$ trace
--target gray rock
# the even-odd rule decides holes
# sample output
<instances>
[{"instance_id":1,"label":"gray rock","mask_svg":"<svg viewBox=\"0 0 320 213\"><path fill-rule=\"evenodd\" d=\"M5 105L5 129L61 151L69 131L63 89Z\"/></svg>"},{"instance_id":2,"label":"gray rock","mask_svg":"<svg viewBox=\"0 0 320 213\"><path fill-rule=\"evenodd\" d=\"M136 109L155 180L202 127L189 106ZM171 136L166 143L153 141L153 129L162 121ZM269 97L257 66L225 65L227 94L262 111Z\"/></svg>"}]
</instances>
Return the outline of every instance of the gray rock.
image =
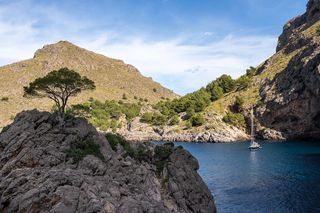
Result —
<instances>
[{"instance_id":1,"label":"gray rock","mask_svg":"<svg viewBox=\"0 0 320 213\"><path fill-rule=\"evenodd\" d=\"M197 172L199 166L196 160L185 150L178 148L172 148L171 154L166 160L166 165L163 171L164 175L168 176L168 186L165 190L161 178L157 176L153 156L146 162L141 162L130 157L126 157L123 149L119 152L113 151L104 136L99 133L83 119L70 118L63 123L59 123L53 114L33 110L18 114L11 126L5 132L0 134L0 212L48 212L52 213L81 212L104 212L108 213L143 212L157 213L174 212L216 212L213 199L208 189ZM88 155L78 162L69 157L67 153L74 143L78 141L88 141L89 139L100 146L100 151L103 156ZM155 145L147 143L143 145L153 154Z\"/></svg>"}]
</instances>

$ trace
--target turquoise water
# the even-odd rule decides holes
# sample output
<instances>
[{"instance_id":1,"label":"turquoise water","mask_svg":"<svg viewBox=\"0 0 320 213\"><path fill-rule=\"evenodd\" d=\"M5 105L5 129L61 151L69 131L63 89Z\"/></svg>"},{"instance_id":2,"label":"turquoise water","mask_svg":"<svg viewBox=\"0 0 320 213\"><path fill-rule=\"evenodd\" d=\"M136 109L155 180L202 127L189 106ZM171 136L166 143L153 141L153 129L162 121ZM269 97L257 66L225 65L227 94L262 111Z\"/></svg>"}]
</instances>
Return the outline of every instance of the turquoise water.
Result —
<instances>
[{"instance_id":1,"label":"turquoise water","mask_svg":"<svg viewBox=\"0 0 320 213\"><path fill-rule=\"evenodd\" d=\"M273 142L261 142L263 148L257 151L251 151L247 149L249 143L216 144L206 143L176 143L175 145L181 145L190 152L198 159L200 166L199 172L208 186L214 196L218 212L223 213L233 213L237 212L244 213L249 212L262 213L266 212L275 213L298 213L305 212L307 213L320 212L320 143L292 142L277 143Z\"/></svg>"}]
</instances>

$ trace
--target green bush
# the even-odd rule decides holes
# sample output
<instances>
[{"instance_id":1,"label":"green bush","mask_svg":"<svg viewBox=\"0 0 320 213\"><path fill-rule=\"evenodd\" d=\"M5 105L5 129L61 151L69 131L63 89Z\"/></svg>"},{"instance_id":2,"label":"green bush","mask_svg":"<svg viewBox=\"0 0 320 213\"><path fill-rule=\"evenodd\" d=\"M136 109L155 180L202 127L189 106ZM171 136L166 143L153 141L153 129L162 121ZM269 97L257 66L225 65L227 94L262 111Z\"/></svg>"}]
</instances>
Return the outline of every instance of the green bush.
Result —
<instances>
[{"instance_id":1,"label":"green bush","mask_svg":"<svg viewBox=\"0 0 320 213\"><path fill-rule=\"evenodd\" d=\"M170 121L170 125L178 125L180 123L180 119L178 115L174 115L171 119Z\"/></svg>"},{"instance_id":2,"label":"green bush","mask_svg":"<svg viewBox=\"0 0 320 213\"><path fill-rule=\"evenodd\" d=\"M91 140L78 141L72 142L70 148L67 152L67 157L71 157L75 162L78 162L82 160L85 156L89 155L93 155L104 161L105 160L100 150L100 146L90 139Z\"/></svg>"},{"instance_id":3,"label":"green bush","mask_svg":"<svg viewBox=\"0 0 320 213\"><path fill-rule=\"evenodd\" d=\"M218 82L217 83L222 89L224 93L226 93L230 92L235 89L236 85L235 80L233 80L231 76L227 75L223 75L214 81Z\"/></svg>"},{"instance_id":4,"label":"green bush","mask_svg":"<svg viewBox=\"0 0 320 213\"><path fill-rule=\"evenodd\" d=\"M127 155L131 157L134 157L134 151L128 142L121 136L117 134L109 133L108 132L105 136L109 143L111 147L114 151L117 151L117 147L119 143L120 144L126 152Z\"/></svg>"},{"instance_id":5,"label":"green bush","mask_svg":"<svg viewBox=\"0 0 320 213\"><path fill-rule=\"evenodd\" d=\"M191 117L190 121L193 127L194 126L200 126L204 124L205 123L205 119L202 114L195 114L195 115Z\"/></svg>"},{"instance_id":6,"label":"green bush","mask_svg":"<svg viewBox=\"0 0 320 213\"><path fill-rule=\"evenodd\" d=\"M242 76L236 80L237 90L241 90L245 89L249 86L252 81L253 80L249 77L245 75Z\"/></svg>"},{"instance_id":7,"label":"green bush","mask_svg":"<svg viewBox=\"0 0 320 213\"><path fill-rule=\"evenodd\" d=\"M95 127L99 127L101 130L105 131L111 128L114 130L117 128L119 122L120 116L125 115L128 121L132 121L132 119L136 117L140 114L141 106L135 103L132 104L128 103L124 103L121 101L118 102L114 101L108 101L102 102L93 99L88 102L81 104L73 105L69 110L68 108L68 112L74 116L87 118L91 124L92 123Z\"/></svg>"},{"instance_id":8,"label":"green bush","mask_svg":"<svg viewBox=\"0 0 320 213\"><path fill-rule=\"evenodd\" d=\"M223 118L222 120L227 123L238 127L245 127L245 121L244 116L240 113L236 113L228 112Z\"/></svg>"},{"instance_id":9,"label":"green bush","mask_svg":"<svg viewBox=\"0 0 320 213\"><path fill-rule=\"evenodd\" d=\"M246 75L249 77L254 77L252 76L256 75L256 70L258 70L254 67L250 66L246 71Z\"/></svg>"},{"instance_id":10,"label":"green bush","mask_svg":"<svg viewBox=\"0 0 320 213\"><path fill-rule=\"evenodd\" d=\"M153 113L151 112L146 112L141 116L140 121L144 123L152 123L153 117Z\"/></svg>"},{"instance_id":11,"label":"green bush","mask_svg":"<svg viewBox=\"0 0 320 213\"><path fill-rule=\"evenodd\" d=\"M195 114L195 110L192 108L188 108L186 112L186 118L187 120L194 116Z\"/></svg>"},{"instance_id":12,"label":"green bush","mask_svg":"<svg viewBox=\"0 0 320 213\"><path fill-rule=\"evenodd\" d=\"M244 100L242 97L238 96L236 96L234 104L231 106L231 111L236 112L234 113L238 113L242 111L243 110Z\"/></svg>"},{"instance_id":13,"label":"green bush","mask_svg":"<svg viewBox=\"0 0 320 213\"><path fill-rule=\"evenodd\" d=\"M139 160L137 161L143 162L141 161L149 162L152 157L152 153L148 150L146 148L144 145L140 144L137 148L134 153L134 159Z\"/></svg>"},{"instance_id":14,"label":"green bush","mask_svg":"<svg viewBox=\"0 0 320 213\"><path fill-rule=\"evenodd\" d=\"M213 101L217 100L222 97L224 92L223 93L223 89L217 84L219 83L213 82L209 84L208 84L206 88L208 92L209 91L211 95L211 101Z\"/></svg>"},{"instance_id":15,"label":"green bush","mask_svg":"<svg viewBox=\"0 0 320 213\"><path fill-rule=\"evenodd\" d=\"M155 125L159 126L161 125L165 125L167 122L168 121L166 116L163 115L159 113L154 113L153 116L152 124Z\"/></svg>"},{"instance_id":16,"label":"green bush","mask_svg":"<svg viewBox=\"0 0 320 213\"><path fill-rule=\"evenodd\" d=\"M158 177L161 177L162 175L163 170L167 165L168 159L171 154L173 149L172 146L166 145L168 146L162 145L164 146L156 146L154 152L154 156L156 168L156 173Z\"/></svg>"},{"instance_id":17,"label":"green bush","mask_svg":"<svg viewBox=\"0 0 320 213\"><path fill-rule=\"evenodd\" d=\"M153 92L157 92L157 89L155 88L153 88Z\"/></svg>"},{"instance_id":18,"label":"green bush","mask_svg":"<svg viewBox=\"0 0 320 213\"><path fill-rule=\"evenodd\" d=\"M316 31L317 36L320 36L320 26L319 26Z\"/></svg>"},{"instance_id":19,"label":"green bush","mask_svg":"<svg viewBox=\"0 0 320 213\"><path fill-rule=\"evenodd\" d=\"M168 120L166 116L160 113L152 112L147 112L143 114L140 120L141 122L146 123L147 123L155 125L162 125L166 124Z\"/></svg>"}]
</instances>

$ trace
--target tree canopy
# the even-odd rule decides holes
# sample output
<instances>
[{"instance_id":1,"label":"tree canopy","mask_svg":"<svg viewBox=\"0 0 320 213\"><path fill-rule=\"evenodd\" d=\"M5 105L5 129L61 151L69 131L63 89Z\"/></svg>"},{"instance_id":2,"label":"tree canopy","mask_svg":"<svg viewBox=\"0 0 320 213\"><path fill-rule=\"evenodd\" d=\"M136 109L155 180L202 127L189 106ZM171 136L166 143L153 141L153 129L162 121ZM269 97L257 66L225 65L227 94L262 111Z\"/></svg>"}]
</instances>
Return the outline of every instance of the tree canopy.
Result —
<instances>
[{"instance_id":1,"label":"tree canopy","mask_svg":"<svg viewBox=\"0 0 320 213\"><path fill-rule=\"evenodd\" d=\"M70 97L76 95L84 90L91 90L95 89L95 85L93 81L84 76L83 78L80 74L74 71L67 68L60 68L62 69L52 71L45 76L38 78L29 84L29 86L24 87L24 96L27 97L31 96L40 97L46 97L54 101L58 109L59 116L63 119L65 114L65 108Z\"/></svg>"}]
</instances>

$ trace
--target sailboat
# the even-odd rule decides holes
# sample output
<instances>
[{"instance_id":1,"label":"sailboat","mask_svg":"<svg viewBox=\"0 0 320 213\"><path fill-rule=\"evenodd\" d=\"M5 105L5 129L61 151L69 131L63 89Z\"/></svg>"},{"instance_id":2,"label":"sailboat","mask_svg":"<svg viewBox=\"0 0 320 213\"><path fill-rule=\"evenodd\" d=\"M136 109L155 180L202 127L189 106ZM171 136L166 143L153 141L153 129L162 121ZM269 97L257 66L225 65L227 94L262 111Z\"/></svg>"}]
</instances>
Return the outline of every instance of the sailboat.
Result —
<instances>
[{"instance_id":1,"label":"sailboat","mask_svg":"<svg viewBox=\"0 0 320 213\"><path fill-rule=\"evenodd\" d=\"M254 150L262 148L259 143L255 141L254 134L254 118L253 107L251 110L251 138L250 147L249 145L248 149L253 150Z\"/></svg>"}]
</instances>

